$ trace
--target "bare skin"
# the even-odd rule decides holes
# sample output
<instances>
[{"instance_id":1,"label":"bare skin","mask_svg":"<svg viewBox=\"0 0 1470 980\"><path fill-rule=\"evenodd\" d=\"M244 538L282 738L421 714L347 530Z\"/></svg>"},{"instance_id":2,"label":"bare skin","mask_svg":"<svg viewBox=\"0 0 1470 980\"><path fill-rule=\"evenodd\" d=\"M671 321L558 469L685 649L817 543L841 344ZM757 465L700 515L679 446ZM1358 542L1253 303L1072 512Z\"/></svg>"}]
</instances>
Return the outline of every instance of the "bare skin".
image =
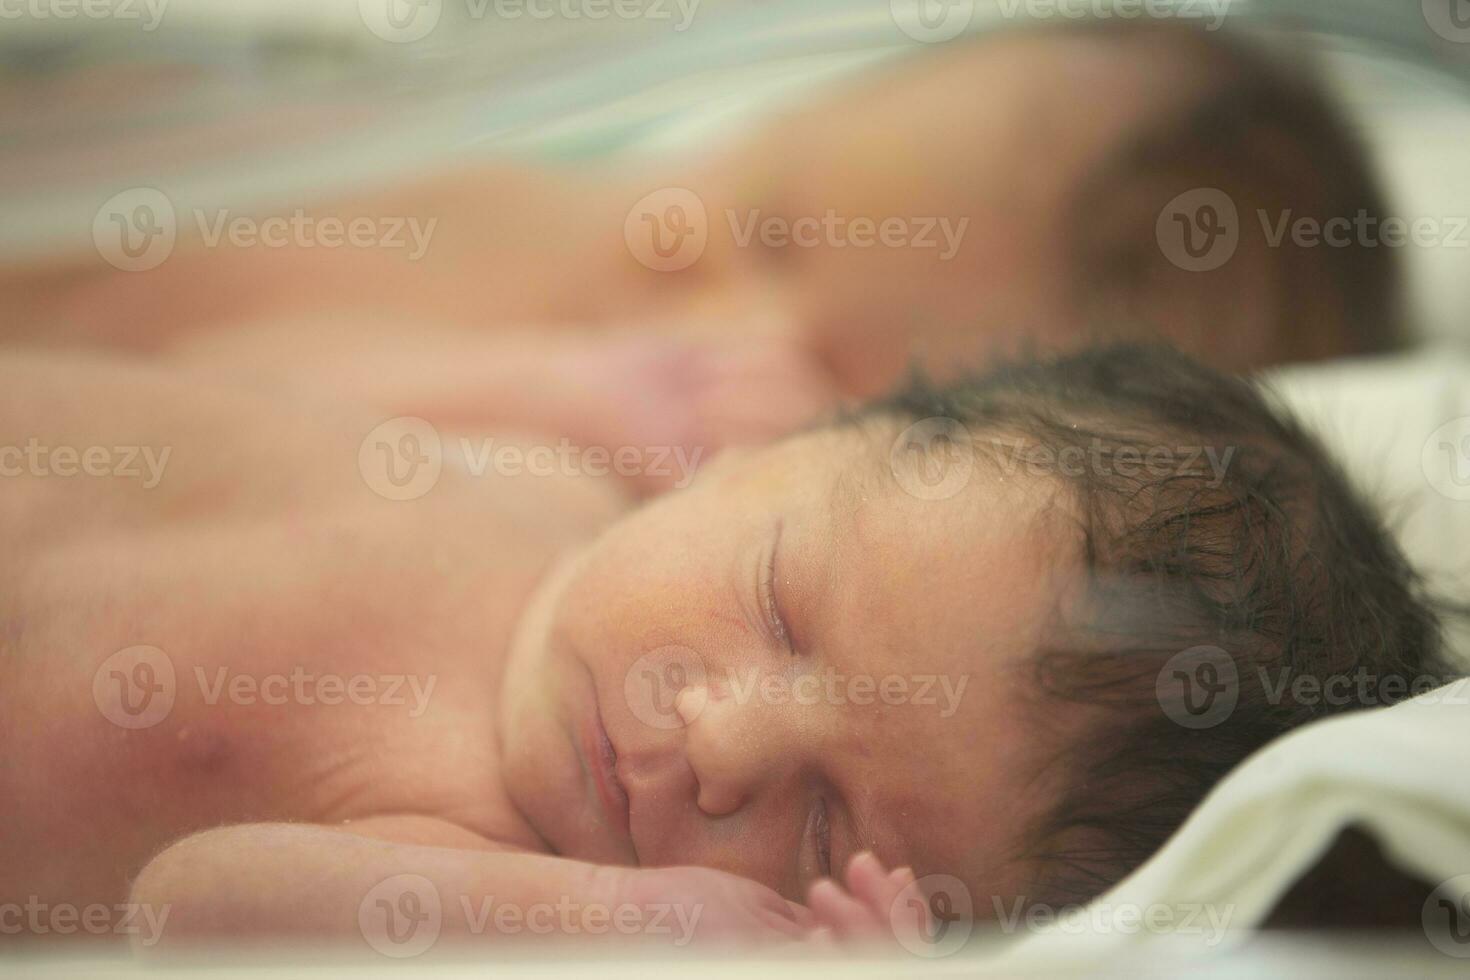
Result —
<instances>
[{"instance_id":1,"label":"bare skin","mask_svg":"<svg viewBox=\"0 0 1470 980\"><path fill-rule=\"evenodd\" d=\"M1168 113L1212 80L1187 47L1147 35L1135 40L1042 32L941 49L793 109L736 144L682 157L590 172L495 165L460 170L346 199L283 202L283 211L304 207L314 219L414 220L434 230L421 257L407 249L233 245L227 237L208 247L190 215L180 217L180 243L163 265L141 272L119 272L94 253L54 267L9 270L0 280L10 313L4 336L32 343L160 350L186 334L268 320L348 316L494 329L597 330L621 326L707 339L777 338L800 350L827 387L851 396L871 396L892 384L916 357L941 376L963 371L1020 345L1065 346L1085 339L1067 258L1073 235L1071 196L1084 177L1149 121ZM673 270L650 267L642 244L624 238L643 198L664 188L688 188L702 203L709 240L696 261ZM1280 357L1272 339L1241 330L1192 332L1194 319L1154 310L1179 344L1232 367L1268 363ZM1241 258L1241 281L1213 283L1246 325L1266 274ZM829 214L842 222L836 231L817 231L815 244L775 244L758 229L823 221ZM853 221L898 221L904 245L855 244ZM1199 293L1200 281L1182 273L1159 289Z\"/></svg>"},{"instance_id":2,"label":"bare skin","mask_svg":"<svg viewBox=\"0 0 1470 980\"><path fill-rule=\"evenodd\" d=\"M228 386L207 362L164 366L105 356L26 353L0 361L5 446L168 448L156 485L123 476L66 476L60 458L32 467L9 452L0 527L6 541L0 794L14 802L0 852L0 903L134 904L167 911L166 945L283 936L362 942L358 910L387 878L418 874L444 898L444 940L494 938L470 913L486 895L512 902L697 907L696 938L750 940L870 934L915 875L946 869L1007 895L1025 878L1009 853L1030 809L1036 746L1023 737L1006 670L1052 613L1050 577L1074 545L1045 519L1047 495L983 481L955 501L916 500L881 479L889 432L826 429L767 448L727 452L691 486L630 512L630 488L585 476L479 476L459 465L450 437L438 483L416 500L386 500L359 461L365 435L388 414L375 391L284 374ZM830 695L810 704L737 697L736 681L823 671L845 678L907 675L968 680L948 714L920 701L876 705ZM672 692L680 721L673 729L647 724L625 685L636 659L671 642L696 652L707 673ZM767 552L773 526L782 528L775 572L781 612L764 606L751 564ZM418 373L458 408L458 431L479 437L450 364ZM163 683L173 696L165 714L134 725L148 708ZM601 730L617 755L607 770L589 733ZM965 555L948 550L956 535L974 542ZM819 883L846 870L847 888Z\"/></svg>"},{"instance_id":3,"label":"bare skin","mask_svg":"<svg viewBox=\"0 0 1470 980\"><path fill-rule=\"evenodd\" d=\"M420 264L379 252L189 248L146 274L91 267L11 275L12 340L33 346L0 359L0 448L142 446L170 453L157 482L22 471L0 481L0 539L8 542L0 614L7 681L0 693L0 798L19 801L0 849L0 905L34 895L49 903L133 902L171 910L164 941L293 936L362 941L359 907L386 879L420 875L443 897L445 937L491 938L465 911L490 894L516 902L699 906L701 938L872 935L916 875L952 873L996 896L1014 896L1027 878L1012 847L1044 795L1009 672L1049 619L1072 543L1048 518L1048 489L975 481L953 501L915 500L884 475L894 430L820 430L765 448L728 452L692 486L634 507L677 481L641 471L622 483L579 475L475 475L457 441L703 450L765 442L840 398L883 388L916 352L953 369L1029 334L1057 338L1069 319L1051 257L1059 230L1041 220L1118 134L1169 100L1161 70L1190 83L1188 65L1110 56L1086 39L1001 44L984 59L942 58L883 100L866 91L791 120L728 156L600 182L522 173L451 175L322 212L438 216L437 239ZM715 233L726 207L775 213L970 217L964 249L945 267L925 255L741 247ZM648 189L693 185L715 218L707 256L676 274L640 266L622 238L628 207ZM445 436L445 468L430 492L411 500L387 500L360 463L365 439L386 417L422 416ZM951 683L955 710L824 697L812 705L749 696L767 676L788 683L824 672L844 679L927 676ZM660 698L671 727L647 723L627 685L645 655L672 647L692 651L704 674ZM858 137L907 125L911 144L962 131L972 138L953 153L867 173L821 162L888 159ZM151 725L126 727L159 663L108 658L141 646L161 651L173 673L172 709ZM299 677L373 680L379 699L342 704L289 687ZM1060 154L1017 141L1044 111L1073 142ZM959 128L947 91L987 91L984 125ZM809 167L763 170L803 138ZM1014 165L1032 174L1024 200L1009 190ZM1116 95L1076 104L1069 93L1106 87Z\"/></svg>"}]
</instances>

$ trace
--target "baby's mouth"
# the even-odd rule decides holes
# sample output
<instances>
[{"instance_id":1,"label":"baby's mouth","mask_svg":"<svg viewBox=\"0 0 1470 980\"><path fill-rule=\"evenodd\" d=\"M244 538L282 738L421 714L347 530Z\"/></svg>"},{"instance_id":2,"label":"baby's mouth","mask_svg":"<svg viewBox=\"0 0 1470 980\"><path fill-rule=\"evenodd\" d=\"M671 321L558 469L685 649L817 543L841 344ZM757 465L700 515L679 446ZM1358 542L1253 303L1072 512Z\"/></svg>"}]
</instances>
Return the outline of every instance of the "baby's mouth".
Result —
<instances>
[{"instance_id":1,"label":"baby's mouth","mask_svg":"<svg viewBox=\"0 0 1470 980\"><path fill-rule=\"evenodd\" d=\"M584 735L584 750L598 797L609 825L626 837L630 835L630 801L626 790L617 775L617 752L602 722L600 708L594 696L593 712Z\"/></svg>"}]
</instances>

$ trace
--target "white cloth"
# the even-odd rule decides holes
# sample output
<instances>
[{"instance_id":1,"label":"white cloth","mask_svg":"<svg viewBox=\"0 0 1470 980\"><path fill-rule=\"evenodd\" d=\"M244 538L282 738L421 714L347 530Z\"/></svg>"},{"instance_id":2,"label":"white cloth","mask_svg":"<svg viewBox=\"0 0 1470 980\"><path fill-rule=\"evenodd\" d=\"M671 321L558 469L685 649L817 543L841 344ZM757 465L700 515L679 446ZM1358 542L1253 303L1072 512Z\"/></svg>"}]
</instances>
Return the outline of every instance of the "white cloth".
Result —
<instances>
[{"instance_id":1,"label":"white cloth","mask_svg":"<svg viewBox=\"0 0 1470 980\"><path fill-rule=\"evenodd\" d=\"M1391 862L1434 885L1449 881L1446 894L1453 902L1470 893L1470 685L1467 679L1390 708L1331 718L1291 733L1258 752L1217 787L1169 842L1143 866L1071 920L1002 923L1002 930L1024 936L1005 953L1006 962L1046 960L1075 964L1079 956L1136 949L1141 941L1163 939L1183 955L1232 946L1265 918L1294 883L1317 862L1347 825L1359 825L1374 836ZM1454 348L1274 371L1266 381L1275 398L1321 438L1362 492L1384 512L1403 549L1434 589L1452 598L1470 593L1470 354ZM1450 630L1450 649L1470 664L1470 632Z\"/></svg>"},{"instance_id":2,"label":"white cloth","mask_svg":"<svg viewBox=\"0 0 1470 980\"><path fill-rule=\"evenodd\" d=\"M1358 825L1370 833L1395 865L1432 884L1450 883L1444 894L1461 901L1470 889L1470 777L1465 768L1465 747L1470 744L1470 680L1461 680L1387 709L1340 716L1304 727L1268 745L1223 781L1176 834L1149 862L1095 902L1083 919L1058 922L1030 933L1003 954L1006 960L1065 959L1127 952L1146 940L1163 938L1181 953L1229 948L1262 922L1293 883L1316 863L1344 827ZM1173 919L1164 929L1141 925L1151 917Z\"/></svg>"},{"instance_id":3,"label":"white cloth","mask_svg":"<svg viewBox=\"0 0 1470 980\"><path fill-rule=\"evenodd\" d=\"M1381 510L1409 559L1425 575L1432 589L1449 598L1470 598L1470 351L1446 345L1392 357L1351 360L1274 371L1265 381L1277 399L1323 441L1362 492ZM1470 664L1470 630L1450 622L1451 648Z\"/></svg>"}]
</instances>

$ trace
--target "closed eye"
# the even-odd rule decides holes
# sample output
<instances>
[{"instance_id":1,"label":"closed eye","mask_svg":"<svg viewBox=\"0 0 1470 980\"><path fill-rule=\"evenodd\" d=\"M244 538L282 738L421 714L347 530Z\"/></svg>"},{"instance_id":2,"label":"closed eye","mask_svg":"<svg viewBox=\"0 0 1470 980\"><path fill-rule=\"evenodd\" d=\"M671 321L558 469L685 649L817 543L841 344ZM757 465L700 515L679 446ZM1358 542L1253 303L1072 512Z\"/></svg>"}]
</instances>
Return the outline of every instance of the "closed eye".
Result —
<instances>
[{"instance_id":1,"label":"closed eye","mask_svg":"<svg viewBox=\"0 0 1470 980\"><path fill-rule=\"evenodd\" d=\"M831 844L831 831L825 800L818 796L808 818L803 846L809 848L815 859L815 869L817 877L830 877L832 873Z\"/></svg>"},{"instance_id":2,"label":"closed eye","mask_svg":"<svg viewBox=\"0 0 1470 980\"><path fill-rule=\"evenodd\" d=\"M761 567L758 585L762 614L775 642L794 654L790 634L781 611L777 587L776 574L777 559L784 522L778 522L766 558Z\"/></svg>"}]
</instances>

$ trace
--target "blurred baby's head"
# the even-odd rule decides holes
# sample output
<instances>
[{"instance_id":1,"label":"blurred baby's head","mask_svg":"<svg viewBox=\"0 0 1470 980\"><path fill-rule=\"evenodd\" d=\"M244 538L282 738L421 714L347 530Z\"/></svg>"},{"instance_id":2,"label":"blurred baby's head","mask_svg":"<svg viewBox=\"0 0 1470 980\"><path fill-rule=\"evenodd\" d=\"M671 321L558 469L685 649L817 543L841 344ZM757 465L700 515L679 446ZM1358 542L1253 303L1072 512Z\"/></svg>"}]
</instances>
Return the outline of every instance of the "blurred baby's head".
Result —
<instances>
[{"instance_id":1,"label":"blurred baby's head","mask_svg":"<svg viewBox=\"0 0 1470 980\"><path fill-rule=\"evenodd\" d=\"M922 51L771 127L731 163L748 218L792 228L829 214L844 222L802 246L758 235L728 251L734 265L769 283L795 313L803 336L848 392L871 396L889 388L913 356L944 380L1030 342L1053 350L1116 340L1163 340L1230 370L1382 349L1396 343L1400 317L1396 251L1377 242L1386 207L1364 149L1315 76L1263 49L1227 29L1211 33L1186 21L1055 20ZM861 219L895 235L859 243L846 232ZM719 252L725 231L719 221L711 228L710 255Z\"/></svg>"},{"instance_id":2,"label":"blurred baby's head","mask_svg":"<svg viewBox=\"0 0 1470 980\"><path fill-rule=\"evenodd\" d=\"M1257 391L1162 349L1119 347L1024 363L939 389L919 383L852 416L764 447L724 452L688 489L663 496L621 520L562 570L534 606L506 683L506 783L512 799L557 853L601 862L710 865L766 882L793 897L858 851L872 848L886 863L961 877L984 915L993 900L1060 901L1096 891L1148 856L1226 769L1275 735L1324 712L1405 696L1385 680L1437 672L1437 627L1396 547L1318 447L1272 411ZM1281 677L1351 675L1361 667L1371 676L1369 693L1347 705L1272 698Z\"/></svg>"}]
</instances>

